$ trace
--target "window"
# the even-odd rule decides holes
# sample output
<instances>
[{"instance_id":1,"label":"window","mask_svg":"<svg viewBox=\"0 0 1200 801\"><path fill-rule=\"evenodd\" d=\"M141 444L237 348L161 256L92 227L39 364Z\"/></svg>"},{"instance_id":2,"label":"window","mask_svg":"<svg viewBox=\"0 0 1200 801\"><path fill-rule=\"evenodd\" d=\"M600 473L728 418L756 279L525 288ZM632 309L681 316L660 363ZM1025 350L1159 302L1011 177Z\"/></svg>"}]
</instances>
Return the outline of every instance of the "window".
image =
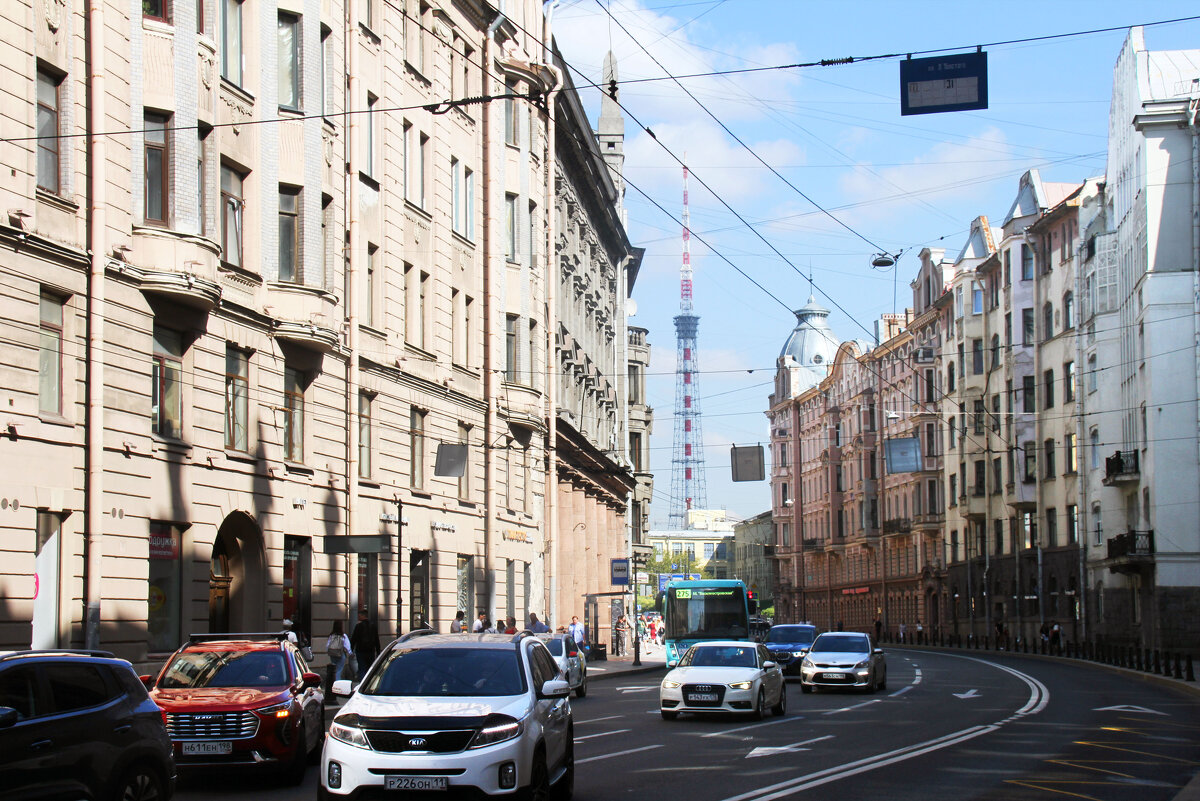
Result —
<instances>
[{"instance_id":1,"label":"window","mask_svg":"<svg viewBox=\"0 0 1200 801\"><path fill-rule=\"evenodd\" d=\"M424 429L426 412L413 407L410 411L409 434L410 486L414 488L421 488L424 484Z\"/></svg>"},{"instance_id":2,"label":"window","mask_svg":"<svg viewBox=\"0 0 1200 801\"><path fill-rule=\"evenodd\" d=\"M227 344L225 362L225 448L244 452L248 450L248 427L249 357L246 352Z\"/></svg>"},{"instance_id":3,"label":"window","mask_svg":"<svg viewBox=\"0 0 1200 801\"><path fill-rule=\"evenodd\" d=\"M278 17L277 38L277 64L278 94L277 101L280 108L290 110L298 110L302 108L301 87L301 66L300 62L301 44L301 19L293 14L280 13Z\"/></svg>"},{"instance_id":4,"label":"window","mask_svg":"<svg viewBox=\"0 0 1200 801\"><path fill-rule=\"evenodd\" d=\"M1036 398L1035 381L1034 376L1023 376L1022 403L1022 411L1026 413L1031 413L1036 412Z\"/></svg>"},{"instance_id":5,"label":"window","mask_svg":"<svg viewBox=\"0 0 1200 801\"><path fill-rule=\"evenodd\" d=\"M1045 514L1045 528L1044 543L1045 547L1052 548L1057 546L1057 512L1055 508L1047 508Z\"/></svg>"},{"instance_id":6,"label":"window","mask_svg":"<svg viewBox=\"0 0 1200 801\"><path fill-rule=\"evenodd\" d=\"M1077 544L1078 540L1078 513L1076 505L1072 504L1066 507L1065 522L1065 528L1066 544Z\"/></svg>"},{"instance_id":7,"label":"window","mask_svg":"<svg viewBox=\"0 0 1200 801\"><path fill-rule=\"evenodd\" d=\"M1031 308L1022 308L1022 322L1023 332L1022 345L1030 345L1034 344L1036 336L1035 331L1035 323L1034 310Z\"/></svg>"},{"instance_id":8,"label":"window","mask_svg":"<svg viewBox=\"0 0 1200 801\"><path fill-rule=\"evenodd\" d=\"M1101 459L1099 437L1098 429L1093 428L1090 432L1089 436L1090 454L1090 467L1093 471L1099 469L1101 464Z\"/></svg>"},{"instance_id":9,"label":"window","mask_svg":"<svg viewBox=\"0 0 1200 801\"><path fill-rule=\"evenodd\" d=\"M197 29L197 33L207 36L211 34L211 30L209 26L209 19L207 13L211 0L196 0Z\"/></svg>"},{"instance_id":10,"label":"window","mask_svg":"<svg viewBox=\"0 0 1200 801\"><path fill-rule=\"evenodd\" d=\"M39 412L57 415L62 413L62 361L64 334L64 301L60 297L43 291L40 297Z\"/></svg>"},{"instance_id":11,"label":"window","mask_svg":"<svg viewBox=\"0 0 1200 801\"><path fill-rule=\"evenodd\" d=\"M1048 409L1053 407L1055 403L1054 382L1054 375L1053 370L1046 370L1043 376L1044 395L1043 400L1043 408Z\"/></svg>"},{"instance_id":12,"label":"window","mask_svg":"<svg viewBox=\"0 0 1200 801\"><path fill-rule=\"evenodd\" d=\"M962 318L964 314L964 288L960 286L955 289L955 318Z\"/></svg>"},{"instance_id":13,"label":"window","mask_svg":"<svg viewBox=\"0 0 1200 801\"><path fill-rule=\"evenodd\" d=\"M507 194L505 199L506 223L505 253L507 262L517 262L517 196L512 194Z\"/></svg>"},{"instance_id":14,"label":"window","mask_svg":"<svg viewBox=\"0 0 1200 801\"><path fill-rule=\"evenodd\" d=\"M169 158L167 129L169 117L165 115L146 113L144 120L144 221L149 224L166 225L168 220L169 204L168 170Z\"/></svg>"},{"instance_id":15,"label":"window","mask_svg":"<svg viewBox=\"0 0 1200 801\"><path fill-rule=\"evenodd\" d=\"M1073 292L1067 291L1063 297L1063 318L1062 322L1064 331L1074 328L1074 301Z\"/></svg>"},{"instance_id":16,"label":"window","mask_svg":"<svg viewBox=\"0 0 1200 801\"><path fill-rule=\"evenodd\" d=\"M222 0L221 29L221 43L222 77L241 87L243 76L242 26L242 0Z\"/></svg>"},{"instance_id":17,"label":"window","mask_svg":"<svg viewBox=\"0 0 1200 801\"><path fill-rule=\"evenodd\" d=\"M537 325L536 321L531 319L529 322L528 337L528 350L529 372L527 377L526 384L531 387L535 387L535 374L534 365L536 364L535 357L537 350Z\"/></svg>"},{"instance_id":18,"label":"window","mask_svg":"<svg viewBox=\"0 0 1200 801\"><path fill-rule=\"evenodd\" d=\"M707 561L713 558L715 551L715 543L707 542L703 544L703 558Z\"/></svg>"},{"instance_id":19,"label":"window","mask_svg":"<svg viewBox=\"0 0 1200 801\"><path fill-rule=\"evenodd\" d=\"M279 208L278 212L279 230L279 252L278 277L281 282L297 283L301 281L299 252L300 240L299 212L301 207L299 188L281 186L279 190Z\"/></svg>"},{"instance_id":20,"label":"window","mask_svg":"<svg viewBox=\"0 0 1200 801\"><path fill-rule=\"evenodd\" d=\"M984 368L983 341L980 339L971 339L972 355L972 366L973 374L978 375L983 374Z\"/></svg>"},{"instance_id":21,"label":"window","mask_svg":"<svg viewBox=\"0 0 1200 801\"><path fill-rule=\"evenodd\" d=\"M228 165L221 166L222 225L222 255L224 264L235 267L242 267L243 217L244 204L243 191L244 176Z\"/></svg>"},{"instance_id":22,"label":"window","mask_svg":"<svg viewBox=\"0 0 1200 801\"><path fill-rule=\"evenodd\" d=\"M972 314L981 314L983 311L983 290L980 288L972 289Z\"/></svg>"},{"instance_id":23,"label":"window","mask_svg":"<svg viewBox=\"0 0 1200 801\"><path fill-rule=\"evenodd\" d=\"M422 209L426 208L426 202L427 182L426 175L429 162L430 140L427 135L421 134L418 141L417 166L416 181L417 203Z\"/></svg>"},{"instance_id":24,"label":"window","mask_svg":"<svg viewBox=\"0 0 1200 801\"><path fill-rule=\"evenodd\" d=\"M1076 435L1073 433L1068 433L1064 435L1064 471L1068 474L1072 474L1078 472L1078 464L1076 442Z\"/></svg>"},{"instance_id":25,"label":"window","mask_svg":"<svg viewBox=\"0 0 1200 801\"><path fill-rule=\"evenodd\" d=\"M465 500L469 500L471 487L470 482L470 465L468 459L464 465L462 474L458 480L458 498ZM458 423L458 442L464 446L469 445L471 427L463 423ZM471 453L468 448L467 454Z\"/></svg>"},{"instance_id":26,"label":"window","mask_svg":"<svg viewBox=\"0 0 1200 801\"><path fill-rule=\"evenodd\" d=\"M983 497L986 493L986 461L981 459L975 461L973 465L973 475L974 481L973 492L973 496L978 497Z\"/></svg>"},{"instance_id":27,"label":"window","mask_svg":"<svg viewBox=\"0 0 1200 801\"><path fill-rule=\"evenodd\" d=\"M415 180L416 168L413 162L416 154L414 138L415 134L412 124L404 120L402 128L402 160L403 164L402 177L402 188L404 199L414 201Z\"/></svg>"},{"instance_id":28,"label":"window","mask_svg":"<svg viewBox=\"0 0 1200 801\"><path fill-rule=\"evenodd\" d=\"M465 167L457 158L451 158L453 223L454 231L467 239L473 239L474 232L473 227L473 190L474 176L472 170Z\"/></svg>"},{"instance_id":29,"label":"window","mask_svg":"<svg viewBox=\"0 0 1200 801\"><path fill-rule=\"evenodd\" d=\"M1051 303L1048 302L1043 305L1043 341L1052 338L1054 332L1053 315L1053 308Z\"/></svg>"},{"instance_id":30,"label":"window","mask_svg":"<svg viewBox=\"0 0 1200 801\"><path fill-rule=\"evenodd\" d=\"M924 401L927 403L936 403L937 399L935 387L934 372L931 368L923 371L924 383Z\"/></svg>"},{"instance_id":31,"label":"window","mask_svg":"<svg viewBox=\"0 0 1200 801\"><path fill-rule=\"evenodd\" d=\"M149 652L169 653L178 647L180 640L183 596L181 546L182 533L178 527L165 522L151 521L148 530L147 645Z\"/></svg>"},{"instance_id":32,"label":"window","mask_svg":"<svg viewBox=\"0 0 1200 801\"><path fill-rule=\"evenodd\" d=\"M957 485L958 477L955 473L949 476L949 506L954 508L957 504L958 495L957 490Z\"/></svg>"},{"instance_id":33,"label":"window","mask_svg":"<svg viewBox=\"0 0 1200 801\"><path fill-rule=\"evenodd\" d=\"M991 369L997 369L1000 365L1000 354L1001 352L999 334L993 334L991 342Z\"/></svg>"},{"instance_id":34,"label":"window","mask_svg":"<svg viewBox=\"0 0 1200 801\"><path fill-rule=\"evenodd\" d=\"M377 148L376 144L377 138L376 126L378 122L375 109L379 99L372 94L368 93L367 100L367 105L364 122L363 161L362 173L368 176L374 176L376 172L375 165ZM420 199L422 205L424 204L423 191Z\"/></svg>"},{"instance_id":35,"label":"window","mask_svg":"<svg viewBox=\"0 0 1200 801\"><path fill-rule=\"evenodd\" d=\"M956 426L954 418L952 416L948 427L949 437L948 447L951 449L955 448Z\"/></svg>"},{"instance_id":36,"label":"window","mask_svg":"<svg viewBox=\"0 0 1200 801\"><path fill-rule=\"evenodd\" d=\"M171 9L169 0L142 0L142 10L144 18L170 23L170 13Z\"/></svg>"},{"instance_id":37,"label":"window","mask_svg":"<svg viewBox=\"0 0 1200 801\"><path fill-rule=\"evenodd\" d=\"M506 339L505 362L505 380L509 382L516 382L518 365L518 344L517 335L518 317L514 315L506 315Z\"/></svg>"},{"instance_id":38,"label":"window","mask_svg":"<svg viewBox=\"0 0 1200 801\"><path fill-rule=\"evenodd\" d=\"M358 412L358 475L362 478L370 478L372 471L372 396L364 391L359 397Z\"/></svg>"},{"instance_id":39,"label":"window","mask_svg":"<svg viewBox=\"0 0 1200 801\"><path fill-rule=\"evenodd\" d=\"M321 29L320 76L320 113L327 118L331 112L329 100L333 93L331 88L332 74L331 67L336 63L336 56L332 53L333 41L330 29L322 25Z\"/></svg>"},{"instance_id":40,"label":"window","mask_svg":"<svg viewBox=\"0 0 1200 801\"><path fill-rule=\"evenodd\" d=\"M992 493L996 494L1001 491L1003 482L1002 473L1002 463L1000 457L994 457L992 461Z\"/></svg>"},{"instance_id":41,"label":"window","mask_svg":"<svg viewBox=\"0 0 1200 801\"><path fill-rule=\"evenodd\" d=\"M430 288L430 275L422 270L419 275L417 301L414 344L423 349L426 345L426 334L429 318Z\"/></svg>"},{"instance_id":42,"label":"window","mask_svg":"<svg viewBox=\"0 0 1200 801\"><path fill-rule=\"evenodd\" d=\"M156 325L153 332L152 391L152 432L164 437L179 438L182 434L182 371L183 341L182 334Z\"/></svg>"},{"instance_id":43,"label":"window","mask_svg":"<svg viewBox=\"0 0 1200 801\"><path fill-rule=\"evenodd\" d=\"M504 103L505 142L509 145L517 145L519 141L519 131L518 122L519 118L516 105L517 101L514 96L517 91L517 82L509 78L506 82L506 97Z\"/></svg>"},{"instance_id":44,"label":"window","mask_svg":"<svg viewBox=\"0 0 1200 801\"><path fill-rule=\"evenodd\" d=\"M1046 439L1044 442L1044 478L1050 479L1055 477L1056 470L1055 467L1055 443L1054 439Z\"/></svg>"},{"instance_id":45,"label":"window","mask_svg":"<svg viewBox=\"0 0 1200 801\"><path fill-rule=\"evenodd\" d=\"M1032 280L1033 276L1034 252L1032 247L1027 244L1021 244L1022 253L1021 258L1022 280Z\"/></svg>"},{"instance_id":46,"label":"window","mask_svg":"<svg viewBox=\"0 0 1200 801\"><path fill-rule=\"evenodd\" d=\"M984 434L984 420L986 408L985 403L982 399L975 399L973 403L972 426L974 434Z\"/></svg>"},{"instance_id":47,"label":"window","mask_svg":"<svg viewBox=\"0 0 1200 801\"><path fill-rule=\"evenodd\" d=\"M1098 387L1098 381L1097 356L1093 354L1088 356L1087 363L1087 371L1088 369L1087 380L1088 392L1091 393L1096 391Z\"/></svg>"},{"instance_id":48,"label":"window","mask_svg":"<svg viewBox=\"0 0 1200 801\"><path fill-rule=\"evenodd\" d=\"M1001 425L1000 404L1000 396L998 394L992 396L992 415L991 426L993 433L999 434Z\"/></svg>"},{"instance_id":49,"label":"window","mask_svg":"<svg viewBox=\"0 0 1200 801\"><path fill-rule=\"evenodd\" d=\"M197 210L198 222L198 232L203 237L207 237L209 232L208 217L209 209L208 196L208 137L212 128L202 128L198 129L197 154L197 178L198 200Z\"/></svg>"},{"instance_id":50,"label":"window","mask_svg":"<svg viewBox=\"0 0 1200 801\"><path fill-rule=\"evenodd\" d=\"M306 378L302 372L293 367L284 367L284 412L285 416L284 435L284 443L285 459L298 463L304 460L304 409L305 401L304 394Z\"/></svg>"},{"instance_id":51,"label":"window","mask_svg":"<svg viewBox=\"0 0 1200 801\"><path fill-rule=\"evenodd\" d=\"M947 367L947 392L952 394L956 389L955 365L952 360Z\"/></svg>"},{"instance_id":52,"label":"window","mask_svg":"<svg viewBox=\"0 0 1200 801\"><path fill-rule=\"evenodd\" d=\"M1025 441L1022 448L1024 455L1024 469L1023 482L1030 483L1036 481L1037 451L1036 443L1032 441Z\"/></svg>"},{"instance_id":53,"label":"window","mask_svg":"<svg viewBox=\"0 0 1200 801\"><path fill-rule=\"evenodd\" d=\"M377 297L379 289L378 284L378 246L368 243L365 270L365 278L364 297L362 303L364 325L372 327L376 325L377 319Z\"/></svg>"},{"instance_id":54,"label":"window","mask_svg":"<svg viewBox=\"0 0 1200 801\"><path fill-rule=\"evenodd\" d=\"M933 457L938 455L937 440L937 426L933 423L927 423L925 426L925 452L926 456Z\"/></svg>"},{"instance_id":55,"label":"window","mask_svg":"<svg viewBox=\"0 0 1200 801\"><path fill-rule=\"evenodd\" d=\"M59 113L60 97L59 89L61 80L39 69L37 73L37 188L56 194L60 191L60 125Z\"/></svg>"},{"instance_id":56,"label":"window","mask_svg":"<svg viewBox=\"0 0 1200 801\"><path fill-rule=\"evenodd\" d=\"M1004 345L1011 345L1013 342L1013 335L1012 316L1011 312L1006 313L1004 317L1005 323L1004 327L1005 335Z\"/></svg>"},{"instance_id":57,"label":"window","mask_svg":"<svg viewBox=\"0 0 1200 801\"><path fill-rule=\"evenodd\" d=\"M1064 363L1063 368L1063 399L1064 403L1074 401L1075 397L1075 380L1074 361Z\"/></svg>"}]
</instances>

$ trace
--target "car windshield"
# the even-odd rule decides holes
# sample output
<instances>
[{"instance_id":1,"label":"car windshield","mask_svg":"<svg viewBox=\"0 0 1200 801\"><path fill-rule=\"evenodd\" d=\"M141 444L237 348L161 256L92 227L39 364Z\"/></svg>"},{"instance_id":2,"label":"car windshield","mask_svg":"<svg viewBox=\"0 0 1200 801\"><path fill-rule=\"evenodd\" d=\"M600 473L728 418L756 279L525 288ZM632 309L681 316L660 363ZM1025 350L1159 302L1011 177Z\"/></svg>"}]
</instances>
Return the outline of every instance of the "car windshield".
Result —
<instances>
[{"instance_id":1,"label":"car windshield","mask_svg":"<svg viewBox=\"0 0 1200 801\"><path fill-rule=\"evenodd\" d=\"M815 633L812 628L805 626L785 626L775 626L771 628L766 639L767 643L812 643Z\"/></svg>"},{"instance_id":2,"label":"car windshield","mask_svg":"<svg viewBox=\"0 0 1200 801\"><path fill-rule=\"evenodd\" d=\"M525 692L525 682L516 649L419 648L395 648L384 655L382 663L377 665L360 689L364 694L383 696L421 696L444 697L479 696L510 696Z\"/></svg>"},{"instance_id":3,"label":"car windshield","mask_svg":"<svg viewBox=\"0 0 1200 801\"><path fill-rule=\"evenodd\" d=\"M178 654L159 680L158 687L162 689L247 687L260 688L283 687L291 682L283 653L275 651L221 650L217 651L185 652Z\"/></svg>"},{"instance_id":4,"label":"car windshield","mask_svg":"<svg viewBox=\"0 0 1200 801\"><path fill-rule=\"evenodd\" d=\"M691 649L680 662L680 666L756 667L756 653L754 647L722 646L696 646Z\"/></svg>"},{"instance_id":5,"label":"car windshield","mask_svg":"<svg viewBox=\"0 0 1200 801\"><path fill-rule=\"evenodd\" d=\"M817 652L865 653L869 652L868 640L864 637L829 634L824 634L817 638L810 650Z\"/></svg>"}]
</instances>

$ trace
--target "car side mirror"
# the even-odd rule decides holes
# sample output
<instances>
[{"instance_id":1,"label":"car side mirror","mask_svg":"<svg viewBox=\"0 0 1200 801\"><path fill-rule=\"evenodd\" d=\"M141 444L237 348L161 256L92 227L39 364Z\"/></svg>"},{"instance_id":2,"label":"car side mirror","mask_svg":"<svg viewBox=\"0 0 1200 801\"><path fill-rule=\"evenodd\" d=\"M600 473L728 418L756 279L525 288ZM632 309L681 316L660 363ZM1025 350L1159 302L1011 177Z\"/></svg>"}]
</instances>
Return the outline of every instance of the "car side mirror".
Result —
<instances>
[{"instance_id":1,"label":"car side mirror","mask_svg":"<svg viewBox=\"0 0 1200 801\"><path fill-rule=\"evenodd\" d=\"M765 661L763 664L763 669L768 670L777 667L777 663L773 661Z\"/></svg>"},{"instance_id":2,"label":"car side mirror","mask_svg":"<svg viewBox=\"0 0 1200 801\"><path fill-rule=\"evenodd\" d=\"M306 672L302 674L302 686L305 688L319 688L322 684L322 680L319 674L312 672Z\"/></svg>"},{"instance_id":3,"label":"car side mirror","mask_svg":"<svg viewBox=\"0 0 1200 801\"><path fill-rule=\"evenodd\" d=\"M140 675L138 678L143 685L148 691L153 689L154 683L154 678L149 675Z\"/></svg>"},{"instance_id":4,"label":"car side mirror","mask_svg":"<svg viewBox=\"0 0 1200 801\"><path fill-rule=\"evenodd\" d=\"M878 655L882 655L884 653L882 648L878 647L874 649L873 653Z\"/></svg>"},{"instance_id":5,"label":"car side mirror","mask_svg":"<svg viewBox=\"0 0 1200 801\"><path fill-rule=\"evenodd\" d=\"M0 729L8 728L18 723L19 715L16 709L9 707L0 707Z\"/></svg>"},{"instance_id":6,"label":"car side mirror","mask_svg":"<svg viewBox=\"0 0 1200 801\"><path fill-rule=\"evenodd\" d=\"M348 697L353 694L354 689L352 681L347 679L340 679L335 681L332 686L333 695L341 697Z\"/></svg>"},{"instance_id":7,"label":"car side mirror","mask_svg":"<svg viewBox=\"0 0 1200 801\"><path fill-rule=\"evenodd\" d=\"M570 687L567 681L560 679L554 679L544 682L539 693L539 697L544 698L558 698L567 697L570 692Z\"/></svg>"}]
</instances>

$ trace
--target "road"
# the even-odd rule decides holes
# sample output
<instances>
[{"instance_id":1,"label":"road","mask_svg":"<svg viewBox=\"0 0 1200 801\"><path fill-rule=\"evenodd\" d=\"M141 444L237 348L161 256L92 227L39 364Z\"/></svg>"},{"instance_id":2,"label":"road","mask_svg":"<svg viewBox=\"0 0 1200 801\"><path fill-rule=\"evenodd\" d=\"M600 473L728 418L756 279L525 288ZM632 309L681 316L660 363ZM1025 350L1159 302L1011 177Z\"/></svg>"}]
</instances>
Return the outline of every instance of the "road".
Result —
<instances>
[{"instance_id":1,"label":"road","mask_svg":"<svg viewBox=\"0 0 1200 801\"><path fill-rule=\"evenodd\" d=\"M574 701L577 771L575 798L585 801L620 798L680 798L689 801L765 801L788 798L886 798L890 801L961 799L993 801L1081 798L1099 801L1169 801L1200 769L1200 697L1084 664L1001 654L960 652L948 653L890 648L888 654L888 689L871 696L838 692L802 694L796 682L789 683L788 714L756 722L745 719L685 716L667 723L657 712L657 675L633 675L592 682L587 699ZM212 772L182 780L179 801L211 801L244 795L283 801L315 799L316 771L311 769L302 787L286 788L240 776L233 783Z\"/></svg>"}]
</instances>

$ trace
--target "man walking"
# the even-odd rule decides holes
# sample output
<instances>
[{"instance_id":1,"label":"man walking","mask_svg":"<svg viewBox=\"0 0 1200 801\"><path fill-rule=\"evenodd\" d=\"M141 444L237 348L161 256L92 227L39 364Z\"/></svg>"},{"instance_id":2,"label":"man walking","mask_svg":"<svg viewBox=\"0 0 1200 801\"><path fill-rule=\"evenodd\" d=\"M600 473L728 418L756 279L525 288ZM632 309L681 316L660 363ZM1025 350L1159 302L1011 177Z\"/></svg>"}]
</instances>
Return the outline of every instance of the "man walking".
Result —
<instances>
[{"instance_id":1,"label":"man walking","mask_svg":"<svg viewBox=\"0 0 1200 801\"><path fill-rule=\"evenodd\" d=\"M485 621L487 620L487 616L485 612L481 611L478 614L477 618L472 627L472 633L480 633L484 631L485 627Z\"/></svg>"},{"instance_id":2,"label":"man walking","mask_svg":"<svg viewBox=\"0 0 1200 801\"><path fill-rule=\"evenodd\" d=\"M585 627L580 622L578 616L572 616L571 622L567 628L570 635L577 645L584 647L587 641Z\"/></svg>"},{"instance_id":3,"label":"man walking","mask_svg":"<svg viewBox=\"0 0 1200 801\"><path fill-rule=\"evenodd\" d=\"M378 631L374 623L370 621L368 611L364 608L359 610L357 622L350 637L350 643L354 653L356 663L355 667L356 677L361 678L380 651Z\"/></svg>"},{"instance_id":4,"label":"man walking","mask_svg":"<svg viewBox=\"0 0 1200 801\"><path fill-rule=\"evenodd\" d=\"M535 613L530 613L529 618L529 630L534 633L545 633L550 631L549 626L539 620Z\"/></svg>"}]
</instances>

